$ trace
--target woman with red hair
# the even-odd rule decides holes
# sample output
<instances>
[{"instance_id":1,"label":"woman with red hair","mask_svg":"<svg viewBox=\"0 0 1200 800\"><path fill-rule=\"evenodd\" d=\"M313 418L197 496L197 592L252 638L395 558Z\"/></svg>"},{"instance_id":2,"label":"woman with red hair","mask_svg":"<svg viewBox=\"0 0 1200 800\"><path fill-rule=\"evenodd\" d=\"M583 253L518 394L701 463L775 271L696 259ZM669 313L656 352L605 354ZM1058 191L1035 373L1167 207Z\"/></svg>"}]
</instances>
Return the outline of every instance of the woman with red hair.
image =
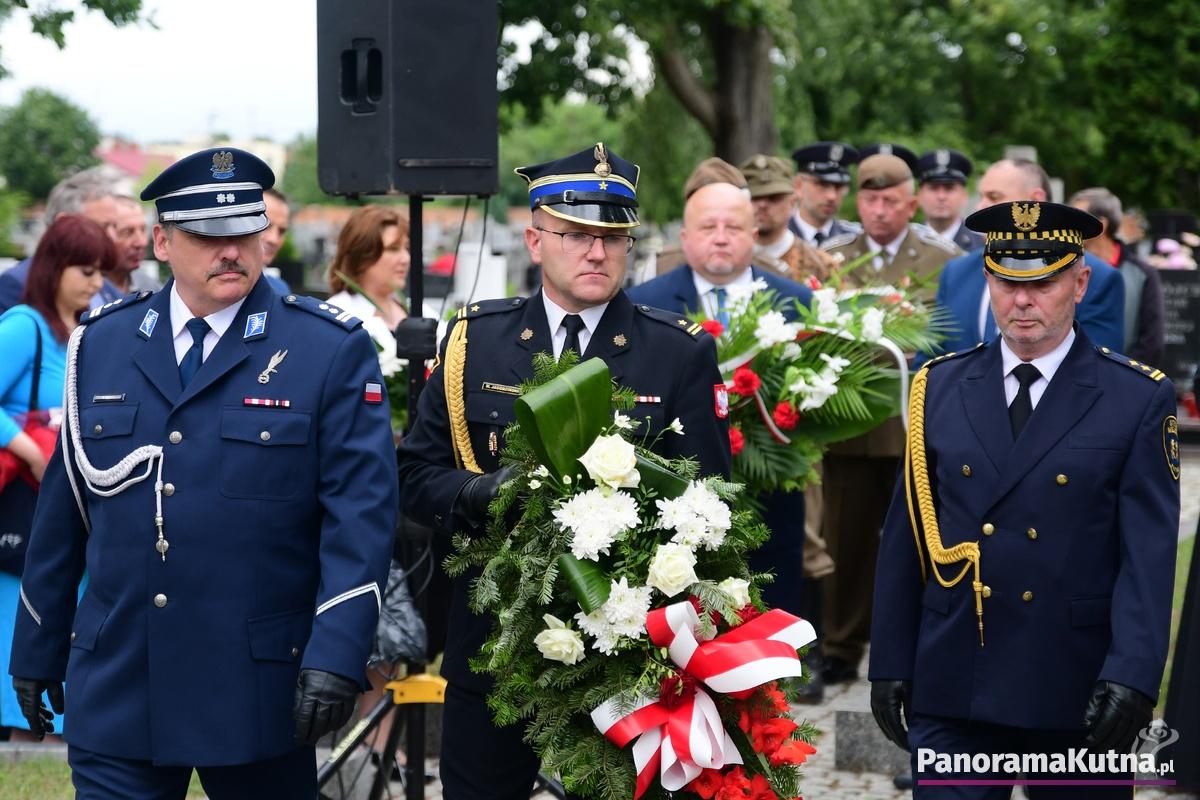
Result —
<instances>
[{"instance_id":1,"label":"woman with red hair","mask_svg":"<svg viewBox=\"0 0 1200 800\"><path fill-rule=\"evenodd\" d=\"M15 614L20 594L19 576L37 489L54 446L53 431L61 417L67 340L102 284L102 273L114 267L117 256L112 242L101 226L79 215L63 215L48 227L32 258L22 302L0 316L0 449L0 457L10 466L8 483L0 491L0 525L6 534L0 538L0 675L7 675ZM19 740L28 728L8 680L0 681L0 724L13 729L12 737Z\"/></svg>"}]
</instances>

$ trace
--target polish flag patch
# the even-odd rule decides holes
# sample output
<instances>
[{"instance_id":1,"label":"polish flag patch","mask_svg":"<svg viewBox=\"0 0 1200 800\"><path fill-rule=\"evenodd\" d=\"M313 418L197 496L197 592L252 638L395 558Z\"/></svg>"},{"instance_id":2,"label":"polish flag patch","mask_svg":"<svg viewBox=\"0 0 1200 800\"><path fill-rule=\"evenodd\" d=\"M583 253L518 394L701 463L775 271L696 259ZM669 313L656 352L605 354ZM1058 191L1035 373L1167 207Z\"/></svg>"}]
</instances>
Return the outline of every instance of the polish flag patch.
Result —
<instances>
[{"instance_id":1,"label":"polish flag patch","mask_svg":"<svg viewBox=\"0 0 1200 800\"><path fill-rule=\"evenodd\" d=\"M369 381L364 384L364 391L363 398L366 403L373 404L381 404L383 397L383 389L382 384L378 382Z\"/></svg>"}]
</instances>

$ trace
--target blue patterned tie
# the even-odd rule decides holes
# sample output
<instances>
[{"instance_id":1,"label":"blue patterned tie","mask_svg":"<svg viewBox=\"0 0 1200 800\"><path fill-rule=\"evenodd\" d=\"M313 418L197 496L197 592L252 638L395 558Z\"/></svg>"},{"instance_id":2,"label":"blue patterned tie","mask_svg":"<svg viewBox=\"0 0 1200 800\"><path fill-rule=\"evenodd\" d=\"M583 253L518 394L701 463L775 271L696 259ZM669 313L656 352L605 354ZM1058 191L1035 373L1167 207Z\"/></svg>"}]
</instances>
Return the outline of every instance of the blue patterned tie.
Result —
<instances>
[{"instance_id":1,"label":"blue patterned tie","mask_svg":"<svg viewBox=\"0 0 1200 800\"><path fill-rule=\"evenodd\" d=\"M208 323L202 318L192 318L184 325L192 337L193 343L184 356L179 366L182 387L186 388L199 370L203 360L203 345L205 337L210 330Z\"/></svg>"},{"instance_id":2,"label":"blue patterned tie","mask_svg":"<svg viewBox=\"0 0 1200 800\"><path fill-rule=\"evenodd\" d=\"M717 300L716 316L721 325L728 328L730 320L730 316L726 304L727 291L722 288L713 288L713 292Z\"/></svg>"}]
</instances>

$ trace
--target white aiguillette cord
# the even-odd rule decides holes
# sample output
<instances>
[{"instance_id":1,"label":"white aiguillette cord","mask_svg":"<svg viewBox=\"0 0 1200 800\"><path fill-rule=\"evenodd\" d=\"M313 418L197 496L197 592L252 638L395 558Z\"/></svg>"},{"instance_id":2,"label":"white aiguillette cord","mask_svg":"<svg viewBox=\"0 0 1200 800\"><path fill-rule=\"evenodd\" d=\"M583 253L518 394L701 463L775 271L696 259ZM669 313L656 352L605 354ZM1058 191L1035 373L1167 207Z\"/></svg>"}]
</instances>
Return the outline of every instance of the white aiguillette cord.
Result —
<instances>
[{"instance_id":1,"label":"white aiguillette cord","mask_svg":"<svg viewBox=\"0 0 1200 800\"><path fill-rule=\"evenodd\" d=\"M154 470L154 461L158 461L155 488L156 511L154 521L157 532L156 548L164 562L169 545L163 534L162 493L163 487L162 475L164 456L162 447L157 445L144 445L131 452L110 468L101 470L91 464L84 449L80 432L77 390L77 357L86 325L79 325L73 332L68 344L64 405L66 423L62 428L64 454L65 458L68 431L76 465L87 489L102 497L111 497L148 478ZM84 522L90 533L90 524L69 463L64 459L67 474ZM141 474L132 477L133 470L143 463L147 466Z\"/></svg>"}]
</instances>

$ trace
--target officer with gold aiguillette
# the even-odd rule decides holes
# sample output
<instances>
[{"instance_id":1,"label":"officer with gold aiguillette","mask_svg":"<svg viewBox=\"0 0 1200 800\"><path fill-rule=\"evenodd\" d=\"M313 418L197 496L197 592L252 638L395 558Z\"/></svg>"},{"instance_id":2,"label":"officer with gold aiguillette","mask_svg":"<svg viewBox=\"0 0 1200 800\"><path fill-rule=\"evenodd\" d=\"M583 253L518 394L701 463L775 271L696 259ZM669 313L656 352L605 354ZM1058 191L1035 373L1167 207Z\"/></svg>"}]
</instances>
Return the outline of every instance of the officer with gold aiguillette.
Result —
<instances>
[{"instance_id":1,"label":"officer with gold aiguillette","mask_svg":"<svg viewBox=\"0 0 1200 800\"><path fill-rule=\"evenodd\" d=\"M196 153L167 168L141 195L157 203L154 254L171 265L172 279L160 292L128 295L86 315L69 340L62 440L47 469L28 549L10 668L23 712L36 735L48 732L43 695L61 712L64 678L68 757L78 798L183 799L193 767L212 800L317 797L314 741L344 723L363 688L396 523L396 475L388 406L374 346L357 317L311 298L277 295L262 275L264 255L260 234L268 225L262 194L275 180L267 164L246 151L220 148ZM76 608L76 587L86 569L89 583Z\"/></svg>"},{"instance_id":2,"label":"officer with gold aiguillette","mask_svg":"<svg viewBox=\"0 0 1200 800\"><path fill-rule=\"evenodd\" d=\"M1008 798L1011 786L923 786L922 779L972 780L1022 777L992 766L993 772L938 772L917 754L1067 754L1073 748L1127 753L1151 718L1167 653L1180 505L1178 432L1174 388L1159 370L1091 343L1073 316L1090 280L1082 242L1101 233L1098 219L1068 206L1037 201L997 204L969 216L966 226L985 235L984 264L999 338L963 353L950 353L930 361L913 379L905 468L887 518L878 559L870 659L871 707L884 733L913 754L915 797ZM1110 772L1097 775L1024 774L1024 778L1127 780L1124 786L1091 785L1064 795L1058 787L1026 786L1029 797L1131 797L1133 775Z\"/></svg>"},{"instance_id":3,"label":"officer with gold aiguillette","mask_svg":"<svg viewBox=\"0 0 1200 800\"><path fill-rule=\"evenodd\" d=\"M642 423L639 429L664 457L695 457L702 475L729 475L730 459L724 388L716 363L715 342L701 327L682 316L632 303L621 289L638 220L636 190L639 168L599 144L560 159L516 170L528 182L532 217L524 238L531 260L541 268L542 289L531 297L480 301L460 310L449 329L437 363L419 400L415 423L398 450L403 513L443 534L434 541L445 554L451 532L477 533L486 521L488 505L507 475L499 461L505 427L514 421L514 402L522 383L533 377L533 355L543 352L558 357L569 348L587 359L599 356L608 366L614 382L636 391L638 403L627 415ZM468 609L468 589L477 572L455 579L442 674L447 680L440 768L446 800L526 800L538 769L538 758L523 740L523 726L495 727L485 701L491 679L471 672L468 663L488 636L492 621ZM683 436L664 430L677 418L682 424Z\"/></svg>"}]
</instances>

